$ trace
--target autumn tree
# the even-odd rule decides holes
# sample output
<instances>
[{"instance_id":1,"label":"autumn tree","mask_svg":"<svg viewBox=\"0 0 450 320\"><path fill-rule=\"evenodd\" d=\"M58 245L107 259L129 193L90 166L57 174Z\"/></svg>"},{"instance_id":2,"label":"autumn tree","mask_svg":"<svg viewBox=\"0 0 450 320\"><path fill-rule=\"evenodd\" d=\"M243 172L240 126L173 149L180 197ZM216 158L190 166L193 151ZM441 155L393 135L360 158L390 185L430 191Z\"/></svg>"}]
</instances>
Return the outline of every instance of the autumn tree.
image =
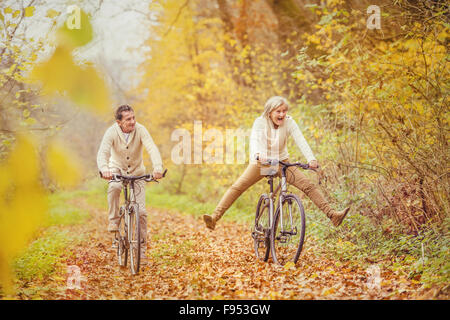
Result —
<instances>
[{"instance_id":1,"label":"autumn tree","mask_svg":"<svg viewBox=\"0 0 450 320\"><path fill-rule=\"evenodd\" d=\"M312 90L321 90L322 116L326 116L327 127L345 138L340 140L340 154L333 153L342 174L350 178L347 183L356 200L365 188L370 199L377 198L378 206L376 211L367 201L360 202L367 212L380 216L386 214L394 218L401 224L408 226L410 232L417 232L423 223L433 220L443 221L449 211L449 202L447 190L449 186L448 173L448 62L445 57L448 53L448 7L431 1L422 1L413 5L409 0L391 3L388 11L383 14L383 30L366 30L365 25L367 17L365 9L349 11L342 8L343 1L329 1L329 5L315 6L314 10L321 16L316 32L305 36L307 46L299 55L300 66L296 77ZM331 137L325 133L320 135L325 139Z\"/></svg>"},{"instance_id":2,"label":"autumn tree","mask_svg":"<svg viewBox=\"0 0 450 320\"><path fill-rule=\"evenodd\" d=\"M101 112L110 105L108 87L92 65L81 65L75 62L72 54L75 49L89 43L92 38L92 28L87 14L80 10L81 27L73 31L63 24L53 31L51 27L48 32L56 31L55 49L45 59L38 62L37 58L43 49L46 38L38 40L31 39L26 32L27 23L31 21L36 10L35 1L31 0L26 3L2 2L0 6L0 30L2 34L0 81L0 172L2 177L0 187L0 239L4 244L0 250L0 285L3 293L10 294L12 287L11 265L17 255L25 246L45 220L48 205L47 200L48 185L44 183L46 176L58 187L73 187L79 183L82 169L74 154L63 141L54 136L46 140L48 136L52 136L63 115L61 109L72 103L90 110ZM48 9L46 18L53 21L58 14L54 9Z\"/></svg>"}]
</instances>

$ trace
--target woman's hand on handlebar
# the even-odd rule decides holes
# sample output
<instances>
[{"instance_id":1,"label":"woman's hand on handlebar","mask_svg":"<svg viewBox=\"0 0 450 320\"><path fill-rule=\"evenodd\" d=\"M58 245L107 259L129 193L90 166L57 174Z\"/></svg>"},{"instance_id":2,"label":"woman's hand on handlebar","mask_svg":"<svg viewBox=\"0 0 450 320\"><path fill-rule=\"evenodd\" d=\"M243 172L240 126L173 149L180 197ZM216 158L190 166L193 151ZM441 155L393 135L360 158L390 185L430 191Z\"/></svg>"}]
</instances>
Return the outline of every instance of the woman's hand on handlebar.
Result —
<instances>
[{"instance_id":1,"label":"woman's hand on handlebar","mask_svg":"<svg viewBox=\"0 0 450 320\"><path fill-rule=\"evenodd\" d=\"M314 170L318 169L319 165L318 166L318 161L316 160L311 160L309 163L309 168Z\"/></svg>"},{"instance_id":2,"label":"woman's hand on handlebar","mask_svg":"<svg viewBox=\"0 0 450 320\"><path fill-rule=\"evenodd\" d=\"M257 153L256 159L259 163L264 164L268 162L268 159L262 157L258 154Z\"/></svg>"},{"instance_id":3,"label":"woman's hand on handlebar","mask_svg":"<svg viewBox=\"0 0 450 320\"><path fill-rule=\"evenodd\" d=\"M256 159L261 165L265 165L274 166L279 164L279 159L275 159L265 158L261 157L259 154L256 157Z\"/></svg>"}]
</instances>

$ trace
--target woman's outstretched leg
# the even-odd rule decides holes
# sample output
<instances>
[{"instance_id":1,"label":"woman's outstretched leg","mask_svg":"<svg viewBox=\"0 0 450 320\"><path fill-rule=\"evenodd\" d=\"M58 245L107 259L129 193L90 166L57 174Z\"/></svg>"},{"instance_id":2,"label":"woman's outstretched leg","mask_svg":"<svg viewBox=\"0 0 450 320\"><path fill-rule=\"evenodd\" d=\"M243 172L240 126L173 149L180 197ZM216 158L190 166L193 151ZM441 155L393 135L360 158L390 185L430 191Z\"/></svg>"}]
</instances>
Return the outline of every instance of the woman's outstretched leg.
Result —
<instances>
[{"instance_id":1,"label":"woman's outstretched leg","mask_svg":"<svg viewBox=\"0 0 450 320\"><path fill-rule=\"evenodd\" d=\"M203 217L206 225L209 229L214 230L216 222L218 221L239 196L251 186L257 182L262 178L261 172L261 166L257 164L249 164L244 172L233 184L226 192L216 207L212 215L204 215Z\"/></svg>"},{"instance_id":2,"label":"woman's outstretched leg","mask_svg":"<svg viewBox=\"0 0 450 320\"><path fill-rule=\"evenodd\" d=\"M287 168L286 176L287 182L295 186L306 194L319 209L326 214L326 215L332 222L335 227L339 226L349 211L350 207L347 208L341 211L337 211L332 208L329 203L324 197L320 191L317 185L311 182L298 168L294 167Z\"/></svg>"}]
</instances>

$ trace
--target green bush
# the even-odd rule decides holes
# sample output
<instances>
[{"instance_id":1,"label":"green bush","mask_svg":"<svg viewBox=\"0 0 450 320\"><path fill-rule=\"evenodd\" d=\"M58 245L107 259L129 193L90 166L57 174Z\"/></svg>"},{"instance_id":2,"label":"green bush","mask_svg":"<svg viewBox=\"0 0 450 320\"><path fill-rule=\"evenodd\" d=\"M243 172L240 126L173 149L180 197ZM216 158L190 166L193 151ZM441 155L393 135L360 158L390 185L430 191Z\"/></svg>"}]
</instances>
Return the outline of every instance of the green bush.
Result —
<instances>
[{"instance_id":1,"label":"green bush","mask_svg":"<svg viewBox=\"0 0 450 320\"><path fill-rule=\"evenodd\" d=\"M61 262L65 247L77 237L68 233L68 231L60 231L50 228L37 239L31 243L22 255L15 261L14 268L16 275L19 280L29 281L37 278L42 280L43 278L52 274L56 269L59 263Z\"/></svg>"},{"instance_id":2,"label":"green bush","mask_svg":"<svg viewBox=\"0 0 450 320\"><path fill-rule=\"evenodd\" d=\"M61 226L67 226L82 223L88 218L89 213L69 203L80 193L78 192L59 192L49 195L49 209L46 220L40 233L36 238L15 261L13 266L18 280L29 281L33 279L41 279L52 274L56 269L62 260L65 253L65 248L70 244L80 239L80 235L73 234L66 230L61 230ZM90 190L96 190L94 187Z\"/></svg>"}]
</instances>

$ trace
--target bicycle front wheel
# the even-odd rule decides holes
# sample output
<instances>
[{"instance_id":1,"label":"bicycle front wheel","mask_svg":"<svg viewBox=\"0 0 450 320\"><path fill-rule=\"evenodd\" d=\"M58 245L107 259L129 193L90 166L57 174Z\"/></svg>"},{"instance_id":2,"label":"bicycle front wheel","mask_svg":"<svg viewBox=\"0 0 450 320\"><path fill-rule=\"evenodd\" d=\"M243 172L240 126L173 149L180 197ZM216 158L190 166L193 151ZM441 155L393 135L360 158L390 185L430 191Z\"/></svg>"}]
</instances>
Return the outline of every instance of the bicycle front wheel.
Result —
<instances>
[{"instance_id":1,"label":"bicycle front wheel","mask_svg":"<svg viewBox=\"0 0 450 320\"><path fill-rule=\"evenodd\" d=\"M137 205L131 205L129 209L128 237L129 242L130 260L130 267L132 275L139 273L141 248L140 241L141 243L140 234L139 209Z\"/></svg>"},{"instance_id":2,"label":"bicycle front wheel","mask_svg":"<svg viewBox=\"0 0 450 320\"><path fill-rule=\"evenodd\" d=\"M274 262L283 265L291 261L295 264L298 260L303 246L306 226L304 208L299 198L296 195L290 194L285 196L282 202L282 211L278 206L275 216L275 220L272 228L271 237L271 249Z\"/></svg>"},{"instance_id":3,"label":"bicycle front wheel","mask_svg":"<svg viewBox=\"0 0 450 320\"><path fill-rule=\"evenodd\" d=\"M254 240L254 247L255 253L257 258L263 261L267 261L269 257L270 251L270 211L273 206L271 199L265 195L262 195L259 200L257 205L255 217L255 223L252 232L252 236Z\"/></svg>"},{"instance_id":4,"label":"bicycle front wheel","mask_svg":"<svg viewBox=\"0 0 450 320\"><path fill-rule=\"evenodd\" d=\"M118 261L119 265L125 267L127 264L128 253L127 238L127 227L125 218L125 214L126 210L125 206L120 207L120 215L119 226L118 230L116 234L117 240L117 251Z\"/></svg>"}]
</instances>

